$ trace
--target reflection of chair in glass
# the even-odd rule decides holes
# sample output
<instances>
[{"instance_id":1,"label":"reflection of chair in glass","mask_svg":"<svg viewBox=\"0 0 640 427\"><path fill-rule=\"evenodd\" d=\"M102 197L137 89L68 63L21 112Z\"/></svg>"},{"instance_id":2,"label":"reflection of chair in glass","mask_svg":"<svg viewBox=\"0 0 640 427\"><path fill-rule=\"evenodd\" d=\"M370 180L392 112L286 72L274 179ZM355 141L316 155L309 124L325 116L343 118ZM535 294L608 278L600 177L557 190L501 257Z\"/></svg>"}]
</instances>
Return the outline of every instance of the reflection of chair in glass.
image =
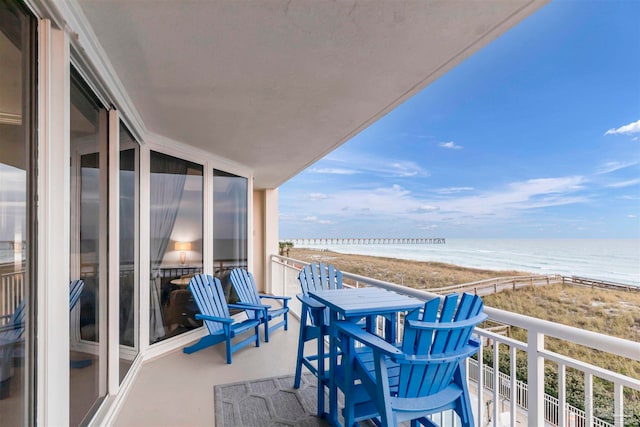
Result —
<instances>
[{"instance_id":1,"label":"reflection of chair in glass","mask_svg":"<svg viewBox=\"0 0 640 427\"><path fill-rule=\"evenodd\" d=\"M302 294L297 296L302 303L302 307L298 348L294 387L299 389L301 377L301 371L303 365L319 378L324 377L324 359L329 356L324 352L324 337L328 332L329 312L327 308L308 296L309 291L338 289L342 288L342 272L331 265L326 265L322 263L314 263L304 267L300 272L298 278L302 288ZM317 353L308 355L304 355L304 346L306 342L315 339L317 343ZM319 387L318 393L325 393Z\"/></svg>"},{"instance_id":2,"label":"reflection of chair in glass","mask_svg":"<svg viewBox=\"0 0 640 427\"><path fill-rule=\"evenodd\" d=\"M181 277L170 282L171 286L168 297L168 302L165 308L165 318L166 326L169 332L173 331L180 327L189 329L201 326L193 318L197 310L191 293L186 288L191 279L196 273L179 276Z\"/></svg>"},{"instance_id":3,"label":"reflection of chair in glass","mask_svg":"<svg viewBox=\"0 0 640 427\"><path fill-rule=\"evenodd\" d=\"M22 359L24 355L21 349L15 346L22 340L25 327L25 303L23 298L17 306L12 315L4 316L0 317L10 319L5 325L0 326L0 399L8 398L9 392L10 382L12 374L11 370L13 363L13 359ZM84 286L84 281L80 280L75 280L70 282L69 293L69 307L70 311L74 308L78 301ZM80 366L74 366L74 361L71 361L71 368L89 366L91 361ZM78 361L81 363L86 363L85 361Z\"/></svg>"},{"instance_id":4,"label":"reflection of chair in glass","mask_svg":"<svg viewBox=\"0 0 640 427\"><path fill-rule=\"evenodd\" d=\"M413 420L411 426L417 426L416 420L425 425L436 426L425 416L451 409L459 415L462 426L474 426L465 369L465 359L478 351L479 341L472 334L474 326L488 317L482 312L483 306L481 297L464 293L458 305L458 294L446 295L440 309L440 297L426 302L422 316L416 311L406 317L403 338L400 348L390 344L376 335L369 333L356 324L346 321L337 321L337 327L342 345L342 364L336 375L336 382L340 384L345 396L344 418L346 427L359 421L375 418L378 425L395 426L404 421ZM354 341L361 343L365 347L356 347Z\"/></svg>"},{"instance_id":5,"label":"reflection of chair in glass","mask_svg":"<svg viewBox=\"0 0 640 427\"><path fill-rule=\"evenodd\" d=\"M24 332L25 318L25 310L24 299L17 306L11 315L0 316L10 321L0 327L0 400L9 397L10 385L12 374L12 369L15 345L21 340Z\"/></svg>"},{"instance_id":6,"label":"reflection of chair in glass","mask_svg":"<svg viewBox=\"0 0 640 427\"><path fill-rule=\"evenodd\" d=\"M188 287L194 298L200 312L194 317L198 320L203 320L208 330L209 334L191 346L183 348L183 352L189 354L224 341L226 342L226 357L228 365L232 363L232 352L242 348L254 341L257 348L260 344L259 329L260 321L255 319L249 319L242 321L237 321L230 316L229 308L237 308L243 310L263 310L263 306L255 306L231 304L227 304L224 295L219 279L206 274L198 274L192 278ZM232 339L246 332L250 332L252 328L254 333L233 344Z\"/></svg>"},{"instance_id":7,"label":"reflection of chair in glass","mask_svg":"<svg viewBox=\"0 0 640 427\"><path fill-rule=\"evenodd\" d=\"M81 279L77 279L70 282L69 289L69 308L72 313L74 308L79 301L82 292L84 287L84 281ZM70 367L73 369L81 369L89 366L93 363L91 359L84 359L80 360L70 360ZM76 322L75 328L78 328L78 321L79 317L71 316L71 320Z\"/></svg>"},{"instance_id":8,"label":"reflection of chair in glass","mask_svg":"<svg viewBox=\"0 0 640 427\"><path fill-rule=\"evenodd\" d=\"M232 284L239 298L238 305L249 304L253 306L263 306L263 310L259 311L248 311L246 315L250 318L258 318L264 325L265 342L269 342L269 332L278 328L284 326L284 330L288 330L288 301L291 297L259 294L252 274L245 269L236 268L231 271L230 278ZM262 299L273 299L282 301L283 307L272 309L268 305L262 305ZM281 316L284 318L280 322L269 324L272 320Z\"/></svg>"}]
</instances>

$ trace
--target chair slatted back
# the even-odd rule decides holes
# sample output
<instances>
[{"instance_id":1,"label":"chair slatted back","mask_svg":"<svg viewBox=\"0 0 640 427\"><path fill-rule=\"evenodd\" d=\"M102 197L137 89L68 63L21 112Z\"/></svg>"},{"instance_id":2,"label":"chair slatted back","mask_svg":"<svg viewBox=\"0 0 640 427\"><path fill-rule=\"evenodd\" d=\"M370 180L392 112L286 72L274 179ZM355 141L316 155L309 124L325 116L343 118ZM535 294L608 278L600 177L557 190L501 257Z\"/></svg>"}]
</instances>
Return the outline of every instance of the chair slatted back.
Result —
<instances>
[{"instance_id":1,"label":"chair slatted back","mask_svg":"<svg viewBox=\"0 0 640 427\"><path fill-rule=\"evenodd\" d=\"M197 274L191 278L188 288L191 292L201 314L223 318L230 318L229 310L225 299L220 280L209 275L203 274ZM204 320L205 324L212 335L220 332L224 329L221 323Z\"/></svg>"},{"instance_id":2,"label":"chair slatted back","mask_svg":"<svg viewBox=\"0 0 640 427\"><path fill-rule=\"evenodd\" d=\"M303 294L307 295L311 291L340 289L343 287L342 276L342 272L330 264L318 263L311 263L303 268L300 272L298 278L302 288ZM325 308L323 321L325 325L329 325L329 310ZM318 325L321 319L316 319L311 314L310 318L312 325Z\"/></svg>"},{"instance_id":3,"label":"chair slatted back","mask_svg":"<svg viewBox=\"0 0 640 427\"><path fill-rule=\"evenodd\" d=\"M70 282L69 298L69 307L70 311L72 310L79 300L81 294L83 290L84 285L84 281L81 279L77 279Z\"/></svg>"},{"instance_id":4,"label":"chair slatted back","mask_svg":"<svg viewBox=\"0 0 640 427\"><path fill-rule=\"evenodd\" d=\"M253 275L245 269L237 268L231 271L230 275L230 279L240 301L247 303L258 305L261 305L259 294Z\"/></svg>"},{"instance_id":5,"label":"chair slatted back","mask_svg":"<svg viewBox=\"0 0 640 427\"><path fill-rule=\"evenodd\" d=\"M238 295L239 301L255 305L261 305L262 303L259 296L259 293L252 274L245 269L237 268L232 270L229 277L233 287ZM253 310L248 310L246 311L248 318L256 318L260 313Z\"/></svg>"},{"instance_id":6,"label":"chair slatted back","mask_svg":"<svg viewBox=\"0 0 640 427\"><path fill-rule=\"evenodd\" d=\"M342 272L329 263L329 265L322 263L313 263L304 267L300 272L298 278L301 285L303 293L306 295L309 291L339 289L343 287L342 278Z\"/></svg>"},{"instance_id":7,"label":"chair slatted back","mask_svg":"<svg viewBox=\"0 0 640 427\"><path fill-rule=\"evenodd\" d=\"M434 394L445 388L451 383L455 370L460 362L467 356L460 356L466 353L467 345L476 324L487 318L482 312L483 303L481 297L464 293L458 305L458 294L446 295L440 308L441 298L435 298L425 303L422 319L415 321L418 315L416 311L413 316L408 316L407 320L414 321L405 323L402 351L407 354L431 358L424 363L401 364L399 386L397 391L398 397L405 397L409 398L426 396Z\"/></svg>"}]
</instances>

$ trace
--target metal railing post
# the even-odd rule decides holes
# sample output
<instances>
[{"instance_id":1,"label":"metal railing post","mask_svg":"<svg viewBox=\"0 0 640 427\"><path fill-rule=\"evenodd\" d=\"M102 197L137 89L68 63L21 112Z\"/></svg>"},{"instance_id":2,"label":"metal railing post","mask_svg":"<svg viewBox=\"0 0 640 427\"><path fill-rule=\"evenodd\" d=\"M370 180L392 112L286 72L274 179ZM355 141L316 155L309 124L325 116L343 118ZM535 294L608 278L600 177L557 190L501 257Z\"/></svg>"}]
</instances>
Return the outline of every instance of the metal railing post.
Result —
<instances>
[{"instance_id":1,"label":"metal railing post","mask_svg":"<svg viewBox=\"0 0 640 427\"><path fill-rule=\"evenodd\" d=\"M527 356L528 378L528 421L529 425L544 425L544 361L539 352L544 350L544 335L532 329L528 330L528 349Z\"/></svg>"}]
</instances>

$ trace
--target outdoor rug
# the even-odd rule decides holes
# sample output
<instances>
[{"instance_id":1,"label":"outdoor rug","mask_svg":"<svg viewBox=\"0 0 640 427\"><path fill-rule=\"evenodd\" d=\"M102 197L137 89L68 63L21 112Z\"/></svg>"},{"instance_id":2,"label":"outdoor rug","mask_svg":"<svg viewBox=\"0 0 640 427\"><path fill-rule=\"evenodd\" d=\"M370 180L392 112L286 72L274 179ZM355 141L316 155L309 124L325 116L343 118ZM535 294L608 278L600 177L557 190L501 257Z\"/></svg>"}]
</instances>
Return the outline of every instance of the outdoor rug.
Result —
<instances>
[{"instance_id":1,"label":"outdoor rug","mask_svg":"<svg viewBox=\"0 0 640 427\"><path fill-rule=\"evenodd\" d=\"M215 416L215 427L263 427L298 426L305 427L328 426L326 420L316 417L317 405L317 378L311 374L307 373L302 376L300 389L293 389L294 376L290 375L237 383L218 385L214 387Z\"/></svg>"}]
</instances>

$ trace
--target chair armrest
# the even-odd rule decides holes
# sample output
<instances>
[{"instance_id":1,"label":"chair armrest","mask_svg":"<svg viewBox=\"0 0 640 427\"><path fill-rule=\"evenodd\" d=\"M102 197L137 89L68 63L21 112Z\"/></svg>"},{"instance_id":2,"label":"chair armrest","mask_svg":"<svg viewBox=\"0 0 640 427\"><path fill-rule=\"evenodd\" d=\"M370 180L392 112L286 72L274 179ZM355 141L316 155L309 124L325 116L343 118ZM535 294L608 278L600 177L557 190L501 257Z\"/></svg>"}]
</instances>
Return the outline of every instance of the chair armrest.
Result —
<instances>
[{"instance_id":1,"label":"chair armrest","mask_svg":"<svg viewBox=\"0 0 640 427\"><path fill-rule=\"evenodd\" d=\"M215 322L226 323L230 324L234 322L234 320L229 318L223 318L212 316L201 314L199 314L199 313L195 315L195 319L198 320L214 321Z\"/></svg>"},{"instance_id":2,"label":"chair armrest","mask_svg":"<svg viewBox=\"0 0 640 427\"><path fill-rule=\"evenodd\" d=\"M324 309L325 307L326 306L313 298L307 295L301 294L297 294L296 296L298 300L299 300L304 304L308 306L312 309Z\"/></svg>"},{"instance_id":3,"label":"chair armrest","mask_svg":"<svg viewBox=\"0 0 640 427\"><path fill-rule=\"evenodd\" d=\"M291 298L292 297L284 296L278 296L262 294L259 294L260 299L261 298L265 298L281 300L290 300Z\"/></svg>"},{"instance_id":4,"label":"chair armrest","mask_svg":"<svg viewBox=\"0 0 640 427\"><path fill-rule=\"evenodd\" d=\"M237 302L239 303L229 304L228 305L229 308L233 308L245 310L263 311L269 309L270 307L271 306L261 305L256 305L247 303Z\"/></svg>"},{"instance_id":5,"label":"chair armrest","mask_svg":"<svg viewBox=\"0 0 640 427\"><path fill-rule=\"evenodd\" d=\"M348 321L338 321L333 324L341 332L373 349L383 353L396 359L405 355L403 352L383 339L362 329L358 324Z\"/></svg>"}]
</instances>

